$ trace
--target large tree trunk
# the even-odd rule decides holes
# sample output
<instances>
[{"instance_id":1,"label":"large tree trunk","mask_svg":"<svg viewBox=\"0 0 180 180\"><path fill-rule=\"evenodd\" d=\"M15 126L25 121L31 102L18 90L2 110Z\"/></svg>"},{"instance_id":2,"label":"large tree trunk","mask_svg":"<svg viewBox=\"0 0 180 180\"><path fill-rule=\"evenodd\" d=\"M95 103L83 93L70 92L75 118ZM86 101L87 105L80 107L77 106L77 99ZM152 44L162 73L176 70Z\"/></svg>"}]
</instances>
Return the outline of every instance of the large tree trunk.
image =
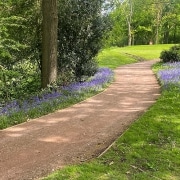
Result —
<instances>
[{"instance_id":1,"label":"large tree trunk","mask_svg":"<svg viewBox=\"0 0 180 180\"><path fill-rule=\"evenodd\" d=\"M48 86L47 85L55 81L56 81L57 77L57 35L58 21L57 4L57 0L42 0L42 4L43 22L43 26L42 45L42 82L41 80L43 89L44 88Z\"/></svg>"}]
</instances>

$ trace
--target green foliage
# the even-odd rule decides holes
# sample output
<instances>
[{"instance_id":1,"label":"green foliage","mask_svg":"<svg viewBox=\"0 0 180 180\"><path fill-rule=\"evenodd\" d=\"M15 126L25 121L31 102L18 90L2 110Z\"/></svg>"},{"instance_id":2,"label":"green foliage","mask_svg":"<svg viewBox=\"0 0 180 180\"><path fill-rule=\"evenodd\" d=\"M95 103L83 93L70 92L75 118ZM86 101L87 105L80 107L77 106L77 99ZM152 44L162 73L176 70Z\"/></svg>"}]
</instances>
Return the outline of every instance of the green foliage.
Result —
<instances>
[{"instance_id":1,"label":"green foliage","mask_svg":"<svg viewBox=\"0 0 180 180\"><path fill-rule=\"evenodd\" d=\"M5 68L12 69L15 63L21 61L25 61L26 59L30 59L34 62L36 62L39 57L39 46L39 30L41 29L39 23L40 16L39 14L40 10L38 4L36 0L20 1L17 0L13 1L3 2L3 4L0 15L0 29L1 39L0 44L1 48L0 57L0 62Z\"/></svg>"},{"instance_id":2,"label":"green foliage","mask_svg":"<svg viewBox=\"0 0 180 180\"><path fill-rule=\"evenodd\" d=\"M3 104L8 101L15 99L22 99L28 97L32 94L40 90L40 81L39 77L41 77L36 75L32 70L34 68L30 66L34 66L33 65L29 63L28 65L26 62L25 67L19 67L12 70L8 70L1 67L0 68L0 98L1 104Z\"/></svg>"},{"instance_id":3,"label":"green foliage","mask_svg":"<svg viewBox=\"0 0 180 180\"><path fill-rule=\"evenodd\" d=\"M2 1L1 3L0 12L0 70L0 102L2 103L16 98L17 99L27 96L35 91L39 90L40 73L38 65L39 65L40 37L40 29L41 31L39 20L40 22L41 16L39 15L40 11L40 6L37 0L28 0L26 1L22 0Z\"/></svg>"},{"instance_id":4,"label":"green foliage","mask_svg":"<svg viewBox=\"0 0 180 180\"><path fill-rule=\"evenodd\" d=\"M164 63L169 62L179 62L180 60L180 45L176 45L172 47L168 50L165 50L161 52L160 58Z\"/></svg>"},{"instance_id":5,"label":"green foliage","mask_svg":"<svg viewBox=\"0 0 180 180\"><path fill-rule=\"evenodd\" d=\"M12 17L0 18L0 64L4 67L10 69L12 69L12 66L18 61L16 55L18 53L26 48L27 48L27 46L20 43L13 38L12 38L8 29L11 28L17 28L21 26L21 22L25 20L24 19L20 17L16 16L10 16Z\"/></svg>"},{"instance_id":6,"label":"green foliage","mask_svg":"<svg viewBox=\"0 0 180 180\"><path fill-rule=\"evenodd\" d=\"M59 71L60 75L67 71L71 71L71 78L74 78L79 81L83 81L84 77L93 75L97 69L97 63L94 58L100 49L101 47L101 40L103 33L106 29L105 21L101 14L101 10L103 1L101 0L88 1L80 0L60 0L59 3L59 19L58 38L59 42L58 44L59 58L58 56Z\"/></svg>"},{"instance_id":7,"label":"green foliage","mask_svg":"<svg viewBox=\"0 0 180 180\"><path fill-rule=\"evenodd\" d=\"M174 2L170 4L165 4L165 5L163 13L162 22L162 29L161 27L162 34L161 41L164 43L179 43L180 41L180 15L179 17L180 7L179 0L174 0Z\"/></svg>"},{"instance_id":8,"label":"green foliage","mask_svg":"<svg viewBox=\"0 0 180 180\"><path fill-rule=\"evenodd\" d=\"M0 10L0 65L2 70L0 78L0 101L3 102L14 99L18 99L29 94L32 94L39 91L40 86L41 54L41 36L42 30L41 25L42 19L40 3L42 1L36 0L10 0L1 2ZM97 68L97 63L94 57L95 57L101 47L101 40L103 32L106 30L106 17L101 12L104 0L95 0L90 2L86 1L78 0L59 1L59 29L58 33L59 37L58 39L59 53L59 74L58 83L64 85L76 80L82 81L96 72Z\"/></svg>"},{"instance_id":9,"label":"green foliage","mask_svg":"<svg viewBox=\"0 0 180 180\"><path fill-rule=\"evenodd\" d=\"M179 43L180 39L180 24L179 13L180 9L179 0L174 0L173 2L170 0L160 2L160 1L155 2L154 0L125 0L121 3L117 3L115 9L110 13L110 17L113 25L112 29L106 35L104 39L105 47L116 46L128 46L128 18L130 21L131 33L131 37L132 45L139 45L152 43L155 44L161 43L165 44L174 43ZM130 8L132 4L132 14L130 18Z\"/></svg>"}]
</instances>

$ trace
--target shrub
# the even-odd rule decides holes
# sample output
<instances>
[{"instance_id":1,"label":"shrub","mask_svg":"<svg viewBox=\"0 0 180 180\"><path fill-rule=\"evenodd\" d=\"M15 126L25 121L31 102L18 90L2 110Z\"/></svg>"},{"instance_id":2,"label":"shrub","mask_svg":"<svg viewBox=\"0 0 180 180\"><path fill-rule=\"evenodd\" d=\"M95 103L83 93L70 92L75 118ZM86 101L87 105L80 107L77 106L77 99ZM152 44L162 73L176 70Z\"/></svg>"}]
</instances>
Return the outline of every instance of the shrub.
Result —
<instances>
[{"instance_id":1,"label":"shrub","mask_svg":"<svg viewBox=\"0 0 180 180\"><path fill-rule=\"evenodd\" d=\"M3 103L14 99L18 99L37 91L40 87L40 40L41 26L40 5L37 0L15 0L11 1L0 1L0 102Z\"/></svg>"},{"instance_id":2,"label":"shrub","mask_svg":"<svg viewBox=\"0 0 180 180\"><path fill-rule=\"evenodd\" d=\"M180 45L176 45L172 47L168 50L165 50L161 52L160 58L164 63L169 62L179 62L180 60Z\"/></svg>"},{"instance_id":3,"label":"shrub","mask_svg":"<svg viewBox=\"0 0 180 180\"><path fill-rule=\"evenodd\" d=\"M59 3L59 16L58 39L58 50L59 54L58 61L59 73L61 76L62 72L70 71L72 75L73 74L77 81L83 81L85 77L93 75L97 70L97 64L94 57L96 56L101 47L101 41L106 25L104 21L104 17L101 15L101 11L103 0L86 1L82 0L60 0Z\"/></svg>"}]
</instances>

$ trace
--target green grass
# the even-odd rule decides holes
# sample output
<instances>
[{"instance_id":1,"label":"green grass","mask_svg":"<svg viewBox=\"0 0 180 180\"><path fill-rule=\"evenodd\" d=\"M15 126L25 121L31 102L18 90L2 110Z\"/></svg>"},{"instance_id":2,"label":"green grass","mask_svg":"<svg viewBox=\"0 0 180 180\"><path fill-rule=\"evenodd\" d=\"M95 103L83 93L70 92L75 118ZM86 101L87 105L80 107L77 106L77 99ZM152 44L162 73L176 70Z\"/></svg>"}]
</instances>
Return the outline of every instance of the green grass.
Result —
<instances>
[{"instance_id":1,"label":"green grass","mask_svg":"<svg viewBox=\"0 0 180 180\"><path fill-rule=\"evenodd\" d=\"M114 69L122 65L133 63L137 62L138 61L134 58L126 54L129 54L137 56L142 58L146 60L158 59L160 55L161 51L169 49L172 45L173 46L172 44L165 44L161 45L149 45L133 46L121 47L123 48L113 47L102 50L98 55L97 58L99 65L99 66L104 67L108 67L112 69Z\"/></svg>"},{"instance_id":2,"label":"green grass","mask_svg":"<svg viewBox=\"0 0 180 180\"><path fill-rule=\"evenodd\" d=\"M161 96L153 106L142 116L135 122L132 125L115 143L103 156L82 164L67 167L52 174L43 180L88 180L86 179L95 180L159 180L180 180L180 114L179 110L180 104L180 91L172 87L171 91L164 90L161 95ZM158 49L154 54L152 47L158 48L156 46L148 46L152 50L145 50L150 54L143 57L156 58ZM107 50L110 52L114 51L110 56L107 51L107 57L102 57L107 60L114 53L120 51L116 48ZM133 51L139 56L143 54L142 52L138 54L140 47L136 46L137 47L132 47ZM156 72L162 68L162 64L159 63L154 66L154 72ZM115 68L116 65L111 61L105 63L108 67ZM159 50L165 47L163 46L158 46ZM118 61L117 57L114 61ZM104 65L102 61L100 64ZM153 55L151 56L150 51Z\"/></svg>"},{"instance_id":3,"label":"green grass","mask_svg":"<svg viewBox=\"0 0 180 180\"><path fill-rule=\"evenodd\" d=\"M99 61L99 66L104 67L108 67L112 69L114 69L122 65L138 62L135 59L128 56L122 53L121 52L121 48L113 47L111 48L105 49L100 52L97 57L98 63Z\"/></svg>"},{"instance_id":4,"label":"green grass","mask_svg":"<svg viewBox=\"0 0 180 180\"><path fill-rule=\"evenodd\" d=\"M169 48L174 45L172 44L162 44L164 45L160 44L162 45L148 45L132 46L120 48L120 52L123 53L128 53L130 54L139 56L144 58L148 60L159 58L161 51L169 49Z\"/></svg>"}]
</instances>

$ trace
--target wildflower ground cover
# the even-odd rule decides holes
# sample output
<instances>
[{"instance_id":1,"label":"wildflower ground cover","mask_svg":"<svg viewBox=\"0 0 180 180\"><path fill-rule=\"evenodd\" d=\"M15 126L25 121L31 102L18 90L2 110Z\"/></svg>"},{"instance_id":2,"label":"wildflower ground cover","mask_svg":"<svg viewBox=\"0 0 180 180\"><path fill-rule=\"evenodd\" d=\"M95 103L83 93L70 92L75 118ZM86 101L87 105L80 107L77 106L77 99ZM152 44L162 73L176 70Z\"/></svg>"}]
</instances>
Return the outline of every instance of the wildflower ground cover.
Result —
<instances>
[{"instance_id":1,"label":"wildflower ground cover","mask_svg":"<svg viewBox=\"0 0 180 180\"><path fill-rule=\"evenodd\" d=\"M163 65L163 69L159 71L157 75L158 75L159 80L160 80L162 85L164 89L169 89L173 87L177 87L177 88L179 87L180 89L180 62L177 62L173 63L166 63Z\"/></svg>"},{"instance_id":2,"label":"wildflower ground cover","mask_svg":"<svg viewBox=\"0 0 180 180\"><path fill-rule=\"evenodd\" d=\"M144 180L179 180L180 174L180 113L179 109L180 105L180 96L179 81L174 81L179 73L175 73L176 75L169 74L179 67L179 65L174 63L167 64L158 63L154 65L153 69L159 79L159 81L162 86L162 92L161 96L154 105L127 130L103 156L93 160L79 165L71 166L65 168L52 174L48 177L44 178L46 180L62 180L66 179L77 180L84 180L88 179L97 180L113 179L120 180L127 180L131 179ZM170 82L165 85L164 87L164 82ZM172 75L173 79L168 77Z\"/></svg>"},{"instance_id":3,"label":"wildflower ground cover","mask_svg":"<svg viewBox=\"0 0 180 180\"><path fill-rule=\"evenodd\" d=\"M91 95L99 92L103 90L113 79L113 71L108 68L100 68L96 74L87 81L85 82L79 82L73 83L67 86L62 86L50 91L45 91L40 93L40 94L33 96L28 99L22 100L15 100L6 104L7 105L0 105L0 129L2 129L12 125L20 123L27 120L27 119L36 117L42 115L43 115L62 107L65 107L71 104L76 103L87 97Z\"/></svg>"}]
</instances>

